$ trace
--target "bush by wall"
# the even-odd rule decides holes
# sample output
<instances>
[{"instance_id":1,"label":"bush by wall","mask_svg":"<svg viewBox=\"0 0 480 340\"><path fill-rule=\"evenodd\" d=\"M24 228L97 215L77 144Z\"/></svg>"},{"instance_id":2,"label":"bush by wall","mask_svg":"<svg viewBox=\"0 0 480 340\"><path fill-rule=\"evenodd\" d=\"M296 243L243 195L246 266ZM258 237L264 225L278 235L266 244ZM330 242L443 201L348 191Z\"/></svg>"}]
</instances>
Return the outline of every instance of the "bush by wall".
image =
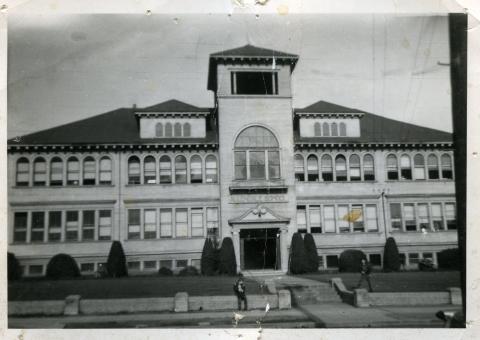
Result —
<instances>
[{"instance_id":1,"label":"bush by wall","mask_svg":"<svg viewBox=\"0 0 480 340\"><path fill-rule=\"evenodd\" d=\"M172 270L166 267L161 267L158 272L159 276L172 276L173 274Z\"/></svg>"},{"instance_id":2,"label":"bush by wall","mask_svg":"<svg viewBox=\"0 0 480 340\"><path fill-rule=\"evenodd\" d=\"M219 253L219 273L221 274L232 275L230 276L236 275L237 268L233 242L230 237L225 237L222 242L222 244Z\"/></svg>"},{"instance_id":3,"label":"bush by wall","mask_svg":"<svg viewBox=\"0 0 480 340\"><path fill-rule=\"evenodd\" d=\"M206 238L202 252L201 263L201 274L210 276L215 274L216 272L217 258L217 254L216 250L213 246L212 242L210 238Z\"/></svg>"},{"instance_id":4,"label":"bush by wall","mask_svg":"<svg viewBox=\"0 0 480 340\"><path fill-rule=\"evenodd\" d=\"M128 273L126 263L126 258L121 243L118 241L113 241L111 247L108 257L107 262L107 270L108 276L113 277L123 277L128 276Z\"/></svg>"},{"instance_id":5,"label":"bush by wall","mask_svg":"<svg viewBox=\"0 0 480 340\"><path fill-rule=\"evenodd\" d=\"M292 237L290 257L289 269L292 274L299 274L307 272L307 262L304 242L301 233L295 232Z\"/></svg>"},{"instance_id":6,"label":"bush by wall","mask_svg":"<svg viewBox=\"0 0 480 340\"><path fill-rule=\"evenodd\" d=\"M384 248L384 258L383 267L384 271L388 272L395 271L399 271L401 264L399 252L394 238L393 237L389 237L386 242Z\"/></svg>"},{"instance_id":7,"label":"bush by wall","mask_svg":"<svg viewBox=\"0 0 480 340\"><path fill-rule=\"evenodd\" d=\"M80 272L78 266L76 262L70 255L64 254L57 254L51 258L47 265L46 272L46 277L51 279L55 279L74 278L80 276Z\"/></svg>"},{"instance_id":8,"label":"bush by wall","mask_svg":"<svg viewBox=\"0 0 480 340\"><path fill-rule=\"evenodd\" d=\"M7 275L8 281L12 281L20 279L22 275L21 268L19 263L17 259L13 253L8 252L7 255L7 265L8 271Z\"/></svg>"},{"instance_id":9,"label":"bush by wall","mask_svg":"<svg viewBox=\"0 0 480 340\"><path fill-rule=\"evenodd\" d=\"M184 268L178 273L178 276L195 276L199 275L199 273L196 267L190 266L188 266Z\"/></svg>"},{"instance_id":10,"label":"bush by wall","mask_svg":"<svg viewBox=\"0 0 480 340\"><path fill-rule=\"evenodd\" d=\"M312 234L305 234L304 239L304 243L306 255L307 271L310 272L316 272L318 271L319 261L316 245Z\"/></svg>"},{"instance_id":11,"label":"bush by wall","mask_svg":"<svg viewBox=\"0 0 480 340\"><path fill-rule=\"evenodd\" d=\"M458 248L450 248L452 249L447 249L440 251L437 255L438 268L442 269L457 270L461 270L461 258L460 253Z\"/></svg>"},{"instance_id":12,"label":"bush by wall","mask_svg":"<svg viewBox=\"0 0 480 340\"><path fill-rule=\"evenodd\" d=\"M359 272L361 267L361 260L366 258L366 256L361 250L352 249L346 250L342 252L339 258L339 272Z\"/></svg>"}]
</instances>

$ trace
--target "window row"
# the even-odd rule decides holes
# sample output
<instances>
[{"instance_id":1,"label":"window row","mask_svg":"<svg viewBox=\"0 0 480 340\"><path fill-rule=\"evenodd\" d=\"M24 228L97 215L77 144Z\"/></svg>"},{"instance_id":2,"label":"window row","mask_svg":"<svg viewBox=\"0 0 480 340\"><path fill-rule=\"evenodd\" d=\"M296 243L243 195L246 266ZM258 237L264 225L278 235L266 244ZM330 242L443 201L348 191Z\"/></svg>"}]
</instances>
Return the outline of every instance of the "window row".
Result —
<instances>
[{"instance_id":1,"label":"window row","mask_svg":"<svg viewBox=\"0 0 480 340\"><path fill-rule=\"evenodd\" d=\"M443 154L440 158L434 154L429 154L426 158L421 154L417 154L413 156L413 165L411 155L403 154L399 157L393 154L389 154L386 159L387 180L413 180L424 180L428 179L432 180L441 179L453 179L453 163L452 156L448 154Z\"/></svg>"},{"instance_id":2,"label":"window row","mask_svg":"<svg viewBox=\"0 0 480 340\"><path fill-rule=\"evenodd\" d=\"M15 182L17 186L46 186L81 185L108 185L112 184L112 162L110 158L105 155L98 160L91 156L86 157L81 161L76 157L72 156L65 161L59 157L53 157L48 161L42 157L38 157L34 159L32 166L27 158L23 157L19 159L16 164L16 178Z\"/></svg>"},{"instance_id":3,"label":"window row","mask_svg":"<svg viewBox=\"0 0 480 340\"><path fill-rule=\"evenodd\" d=\"M278 95L278 72L272 71L266 71L262 72L254 71L233 71L231 74L231 93L235 95Z\"/></svg>"},{"instance_id":4,"label":"window row","mask_svg":"<svg viewBox=\"0 0 480 340\"><path fill-rule=\"evenodd\" d=\"M376 204L326 204L324 205L306 205L297 206L296 218L297 230L301 233L339 233L362 232L378 232L377 212L377 208Z\"/></svg>"},{"instance_id":5,"label":"window row","mask_svg":"<svg viewBox=\"0 0 480 340\"><path fill-rule=\"evenodd\" d=\"M449 202L446 203L440 202L434 203L390 203L390 211L391 231L421 231L425 232L430 231L457 230L456 213L456 208L455 203Z\"/></svg>"},{"instance_id":6,"label":"window row","mask_svg":"<svg viewBox=\"0 0 480 340\"><path fill-rule=\"evenodd\" d=\"M176 156L173 160L167 155L162 155L158 162L154 156L147 156L141 160L138 156L131 156L128 160L128 184L168 184L175 183L179 184L186 183L218 183L218 167L217 158L213 155L206 156L204 161L200 155L192 155L187 164L187 158L183 155Z\"/></svg>"},{"instance_id":7,"label":"window row","mask_svg":"<svg viewBox=\"0 0 480 340\"><path fill-rule=\"evenodd\" d=\"M170 238L205 237L206 234L208 237L217 238L219 234L219 215L218 208L215 207L199 208L160 208L128 209L128 239L132 240L145 239Z\"/></svg>"},{"instance_id":8,"label":"window row","mask_svg":"<svg viewBox=\"0 0 480 340\"><path fill-rule=\"evenodd\" d=\"M339 266L339 255L319 255L319 268L320 270L325 269L337 269ZM369 253L367 254L366 255L368 260L371 265L375 267L381 267L382 265L382 254L378 253Z\"/></svg>"},{"instance_id":9,"label":"window row","mask_svg":"<svg viewBox=\"0 0 480 340\"><path fill-rule=\"evenodd\" d=\"M331 123L323 122L325 123L315 122L314 125L314 135L317 136L329 137L331 136L335 137L340 136L347 136L347 132L346 125L344 122L337 123L335 122Z\"/></svg>"},{"instance_id":10,"label":"window row","mask_svg":"<svg viewBox=\"0 0 480 340\"><path fill-rule=\"evenodd\" d=\"M111 240L112 232L112 210L70 210L62 211L50 211L14 212L13 241L18 243L53 242L87 241L104 240Z\"/></svg>"},{"instance_id":11,"label":"window row","mask_svg":"<svg viewBox=\"0 0 480 340\"><path fill-rule=\"evenodd\" d=\"M176 271L180 270L188 266L192 266L200 270L201 259L179 259L173 260L149 260L139 261L141 260L133 261L127 261L127 266L129 271L156 271L162 268L167 268Z\"/></svg>"},{"instance_id":12,"label":"window row","mask_svg":"<svg viewBox=\"0 0 480 340\"><path fill-rule=\"evenodd\" d=\"M372 155L366 154L362 157L356 154L352 154L348 159L343 155L338 155L334 158L327 154L323 154L319 163L319 158L315 155L309 155L305 160L304 155L296 154L294 159L295 177L297 181L307 181L311 182L320 181L375 181L375 175L374 159Z\"/></svg>"},{"instance_id":13,"label":"window row","mask_svg":"<svg viewBox=\"0 0 480 340\"><path fill-rule=\"evenodd\" d=\"M163 123L160 122L155 125L155 133L156 137L191 137L191 124L187 122L182 124L178 122L173 124L169 122Z\"/></svg>"}]
</instances>

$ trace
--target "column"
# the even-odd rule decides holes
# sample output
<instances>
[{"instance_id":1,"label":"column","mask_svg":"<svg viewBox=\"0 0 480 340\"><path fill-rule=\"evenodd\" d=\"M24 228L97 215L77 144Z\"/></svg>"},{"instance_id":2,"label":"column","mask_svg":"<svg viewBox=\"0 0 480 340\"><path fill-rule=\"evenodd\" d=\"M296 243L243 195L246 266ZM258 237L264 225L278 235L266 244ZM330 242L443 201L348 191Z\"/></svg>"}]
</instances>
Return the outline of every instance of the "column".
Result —
<instances>
[{"instance_id":1,"label":"column","mask_svg":"<svg viewBox=\"0 0 480 340\"><path fill-rule=\"evenodd\" d=\"M280 228L280 230L281 235L280 236L281 258L281 270L286 273L288 270L289 251L288 250L288 226L287 226Z\"/></svg>"},{"instance_id":2,"label":"column","mask_svg":"<svg viewBox=\"0 0 480 340\"><path fill-rule=\"evenodd\" d=\"M241 270L240 259L240 243L239 230L236 230L232 231L232 237L234 248L235 255L237 266L237 272L240 272Z\"/></svg>"}]
</instances>

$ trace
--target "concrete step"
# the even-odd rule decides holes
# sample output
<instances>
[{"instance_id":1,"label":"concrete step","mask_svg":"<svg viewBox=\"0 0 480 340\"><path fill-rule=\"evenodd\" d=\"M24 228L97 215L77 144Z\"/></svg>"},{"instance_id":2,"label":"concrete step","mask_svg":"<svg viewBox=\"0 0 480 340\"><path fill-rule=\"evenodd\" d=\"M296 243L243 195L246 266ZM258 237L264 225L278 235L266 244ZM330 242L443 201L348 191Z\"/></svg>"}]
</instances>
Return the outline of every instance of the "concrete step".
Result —
<instances>
[{"instance_id":1,"label":"concrete step","mask_svg":"<svg viewBox=\"0 0 480 340\"><path fill-rule=\"evenodd\" d=\"M340 297L337 293L334 288L326 284L324 285L311 286L303 287L289 287L292 295L292 303L297 304L304 304L320 302L337 302L341 303L342 301Z\"/></svg>"}]
</instances>

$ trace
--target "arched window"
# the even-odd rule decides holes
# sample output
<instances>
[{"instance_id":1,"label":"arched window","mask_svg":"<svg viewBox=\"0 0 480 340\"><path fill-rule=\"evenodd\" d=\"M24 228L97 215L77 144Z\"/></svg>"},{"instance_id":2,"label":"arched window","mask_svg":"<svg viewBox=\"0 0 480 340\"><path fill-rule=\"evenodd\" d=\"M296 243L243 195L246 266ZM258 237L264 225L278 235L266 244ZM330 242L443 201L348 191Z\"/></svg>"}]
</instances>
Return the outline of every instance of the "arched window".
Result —
<instances>
[{"instance_id":1,"label":"arched window","mask_svg":"<svg viewBox=\"0 0 480 340\"><path fill-rule=\"evenodd\" d=\"M163 124L161 123L157 123L155 127L155 129L156 137L163 137Z\"/></svg>"},{"instance_id":2,"label":"arched window","mask_svg":"<svg viewBox=\"0 0 480 340\"><path fill-rule=\"evenodd\" d=\"M30 173L30 166L29 161L27 158L23 157L17 161L16 168L16 186L28 186L30 181L29 180L30 176L29 171Z\"/></svg>"},{"instance_id":3,"label":"arched window","mask_svg":"<svg viewBox=\"0 0 480 340\"><path fill-rule=\"evenodd\" d=\"M165 137L172 137L173 133L172 135L172 124L168 122L168 123L165 124Z\"/></svg>"},{"instance_id":4,"label":"arched window","mask_svg":"<svg viewBox=\"0 0 480 340\"><path fill-rule=\"evenodd\" d=\"M409 156L405 154L401 156L400 161L400 167L401 179L404 179L411 180L412 178L411 161Z\"/></svg>"},{"instance_id":5,"label":"arched window","mask_svg":"<svg viewBox=\"0 0 480 340\"><path fill-rule=\"evenodd\" d=\"M235 142L234 159L235 157L235 179L267 179L280 178L279 145L275 136L266 128L259 126L252 126L243 130L238 136Z\"/></svg>"},{"instance_id":6,"label":"arched window","mask_svg":"<svg viewBox=\"0 0 480 340\"><path fill-rule=\"evenodd\" d=\"M318 160L317 156L313 155L310 155L307 159L307 177L308 181L318 181L319 177L319 173Z\"/></svg>"},{"instance_id":7,"label":"arched window","mask_svg":"<svg viewBox=\"0 0 480 340\"><path fill-rule=\"evenodd\" d=\"M170 157L166 155L162 155L160 159L160 182L161 184L166 183L172 183L172 167Z\"/></svg>"},{"instance_id":8,"label":"arched window","mask_svg":"<svg viewBox=\"0 0 480 340\"><path fill-rule=\"evenodd\" d=\"M298 154L296 154L294 159L295 165L295 179L298 181L304 181L305 179L304 163L304 159L302 155Z\"/></svg>"},{"instance_id":9,"label":"arched window","mask_svg":"<svg viewBox=\"0 0 480 340\"><path fill-rule=\"evenodd\" d=\"M427 161L428 167L428 175L429 179L439 179L439 173L438 158L436 155L432 154L431 153L428 157L428 163Z\"/></svg>"},{"instance_id":10,"label":"arched window","mask_svg":"<svg viewBox=\"0 0 480 340\"><path fill-rule=\"evenodd\" d=\"M441 157L442 177L444 179L453 179L453 173L452 160L451 156L447 154L443 154Z\"/></svg>"},{"instance_id":11,"label":"arched window","mask_svg":"<svg viewBox=\"0 0 480 340\"><path fill-rule=\"evenodd\" d=\"M329 124L325 122L323 124L323 136L330 136L330 131Z\"/></svg>"},{"instance_id":12,"label":"arched window","mask_svg":"<svg viewBox=\"0 0 480 340\"><path fill-rule=\"evenodd\" d=\"M177 137L181 137L182 135L182 127L180 123L178 122L174 124L174 136Z\"/></svg>"},{"instance_id":13,"label":"arched window","mask_svg":"<svg viewBox=\"0 0 480 340\"><path fill-rule=\"evenodd\" d=\"M347 179L347 171L346 158L342 155L338 155L335 159L335 171L336 181L346 181Z\"/></svg>"},{"instance_id":14,"label":"arched window","mask_svg":"<svg viewBox=\"0 0 480 340\"><path fill-rule=\"evenodd\" d=\"M144 171L144 179L143 183L146 184L156 184L156 161L154 157L152 156L148 156L144 158L144 165L143 163Z\"/></svg>"},{"instance_id":15,"label":"arched window","mask_svg":"<svg viewBox=\"0 0 480 340\"><path fill-rule=\"evenodd\" d=\"M112 184L112 162L110 158L106 156L105 156L100 159L99 166L99 184L107 185Z\"/></svg>"},{"instance_id":16,"label":"arched window","mask_svg":"<svg viewBox=\"0 0 480 340\"><path fill-rule=\"evenodd\" d=\"M128 184L139 184L141 183L140 176L140 159L136 156L131 156L128 160Z\"/></svg>"},{"instance_id":17,"label":"arched window","mask_svg":"<svg viewBox=\"0 0 480 340\"><path fill-rule=\"evenodd\" d=\"M361 179L361 175L360 158L358 155L354 154L350 156L349 161L349 170L350 180L353 181L360 181Z\"/></svg>"},{"instance_id":18,"label":"arched window","mask_svg":"<svg viewBox=\"0 0 480 340\"><path fill-rule=\"evenodd\" d=\"M217 183L218 181L218 171L217 160L215 156L213 155L208 155L205 160L206 176L206 183Z\"/></svg>"},{"instance_id":19,"label":"arched window","mask_svg":"<svg viewBox=\"0 0 480 340\"><path fill-rule=\"evenodd\" d=\"M193 183L202 183L202 160L200 156L198 155L193 155L190 160L190 182Z\"/></svg>"},{"instance_id":20,"label":"arched window","mask_svg":"<svg viewBox=\"0 0 480 340\"><path fill-rule=\"evenodd\" d=\"M366 154L363 159L364 181L374 181L375 179L374 159L372 155L368 154Z\"/></svg>"},{"instance_id":21,"label":"arched window","mask_svg":"<svg viewBox=\"0 0 480 340\"><path fill-rule=\"evenodd\" d=\"M180 155L175 158L175 183L187 183L187 163L186 158L182 155Z\"/></svg>"},{"instance_id":22,"label":"arched window","mask_svg":"<svg viewBox=\"0 0 480 340\"><path fill-rule=\"evenodd\" d=\"M84 159L83 164L83 185L95 185L96 177L96 167L95 160L94 158L89 156Z\"/></svg>"},{"instance_id":23,"label":"arched window","mask_svg":"<svg viewBox=\"0 0 480 340\"><path fill-rule=\"evenodd\" d=\"M55 157L51 159L50 168L50 186L59 186L63 185L63 162L61 158L59 157Z\"/></svg>"},{"instance_id":24,"label":"arched window","mask_svg":"<svg viewBox=\"0 0 480 340\"><path fill-rule=\"evenodd\" d=\"M78 159L75 157L70 157L67 161L67 185L79 185L80 181L80 165Z\"/></svg>"},{"instance_id":25,"label":"arched window","mask_svg":"<svg viewBox=\"0 0 480 340\"><path fill-rule=\"evenodd\" d=\"M398 180L399 176L398 175L398 165L397 158L395 155L391 154L389 155L388 155L386 160L387 166L387 179L390 180Z\"/></svg>"},{"instance_id":26,"label":"arched window","mask_svg":"<svg viewBox=\"0 0 480 340\"><path fill-rule=\"evenodd\" d=\"M36 186L45 186L46 184L46 163L45 159L40 157L41 158L37 158L34 160L33 175L33 185Z\"/></svg>"},{"instance_id":27,"label":"arched window","mask_svg":"<svg viewBox=\"0 0 480 340\"><path fill-rule=\"evenodd\" d=\"M321 136L321 124L319 122L315 122L314 125L314 135L317 136Z\"/></svg>"},{"instance_id":28,"label":"arched window","mask_svg":"<svg viewBox=\"0 0 480 340\"><path fill-rule=\"evenodd\" d=\"M425 171L425 161L423 155L419 154L416 154L414 157L414 178L417 180L423 180L426 178Z\"/></svg>"},{"instance_id":29,"label":"arched window","mask_svg":"<svg viewBox=\"0 0 480 340\"><path fill-rule=\"evenodd\" d=\"M340 129L340 136L345 136L347 135L346 130L346 124L343 122L342 121L339 125Z\"/></svg>"},{"instance_id":30,"label":"arched window","mask_svg":"<svg viewBox=\"0 0 480 340\"><path fill-rule=\"evenodd\" d=\"M338 127L337 123L333 122L335 123L332 123L331 128L331 135L334 136L338 136Z\"/></svg>"},{"instance_id":31,"label":"arched window","mask_svg":"<svg viewBox=\"0 0 480 340\"><path fill-rule=\"evenodd\" d=\"M191 127L190 123L186 122L188 123L184 123L183 128L183 136L186 137L190 137L191 135Z\"/></svg>"},{"instance_id":32,"label":"arched window","mask_svg":"<svg viewBox=\"0 0 480 340\"><path fill-rule=\"evenodd\" d=\"M333 181L333 164L332 159L330 155L324 154L321 159L322 179L324 181Z\"/></svg>"}]
</instances>

